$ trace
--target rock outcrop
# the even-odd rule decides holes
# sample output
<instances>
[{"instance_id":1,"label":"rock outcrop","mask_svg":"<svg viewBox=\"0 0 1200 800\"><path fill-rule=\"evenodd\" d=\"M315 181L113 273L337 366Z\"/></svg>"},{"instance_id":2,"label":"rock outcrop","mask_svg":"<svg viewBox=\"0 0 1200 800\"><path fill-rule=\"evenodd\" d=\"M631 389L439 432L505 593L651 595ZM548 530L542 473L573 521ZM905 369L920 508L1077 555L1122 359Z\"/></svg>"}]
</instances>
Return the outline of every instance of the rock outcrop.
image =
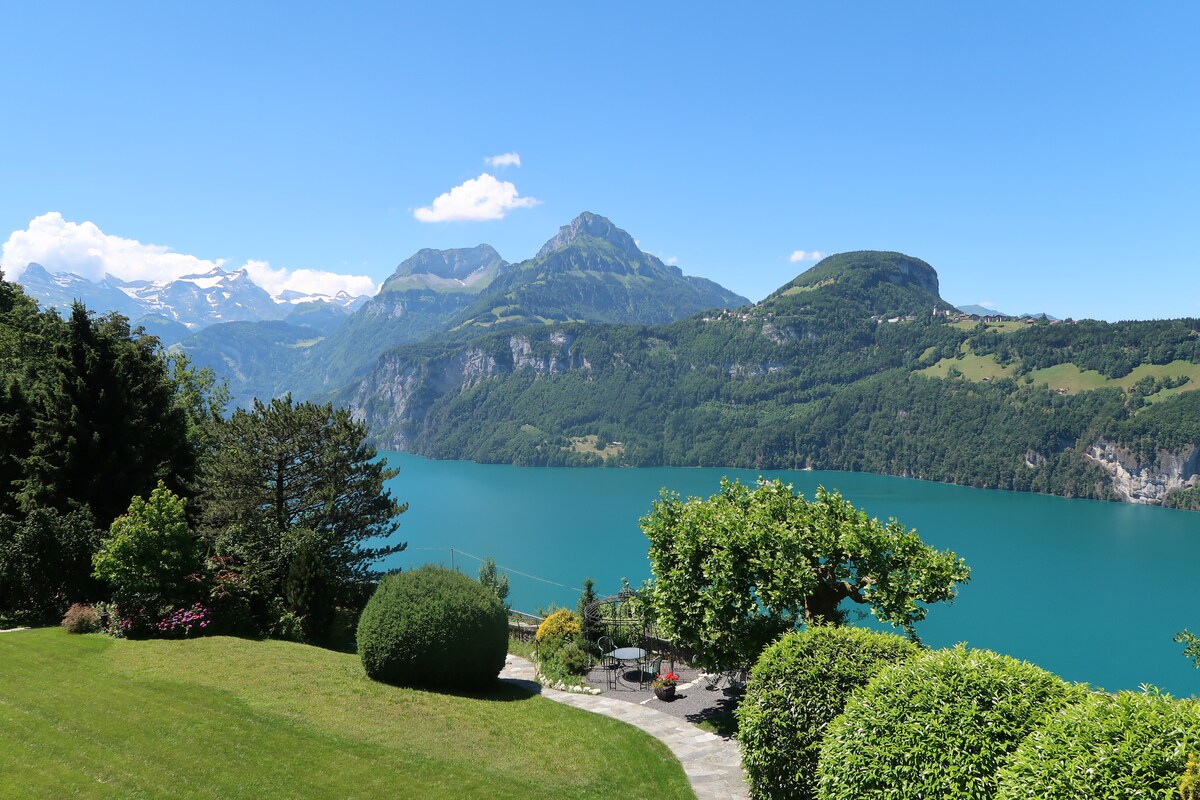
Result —
<instances>
[{"instance_id":1,"label":"rock outcrop","mask_svg":"<svg viewBox=\"0 0 1200 800\"><path fill-rule=\"evenodd\" d=\"M1100 440L1085 452L1086 457L1104 468L1110 475L1114 492L1125 501L1133 503L1160 505L1167 494L1178 489L1200 486L1200 444L1182 452L1161 451L1151 461L1141 462L1130 450L1111 442Z\"/></svg>"},{"instance_id":2,"label":"rock outcrop","mask_svg":"<svg viewBox=\"0 0 1200 800\"><path fill-rule=\"evenodd\" d=\"M430 359L412 358L400 352L385 354L366 378L358 384L349 400L353 416L367 423L378 446L388 449L408 449L413 444L422 420L437 400L448 394L469 389L488 378L503 374L527 371L536 378L577 370L591 370L590 362L574 349L575 336L559 330L548 330L542 335L519 334L481 344L468 345Z\"/></svg>"}]
</instances>

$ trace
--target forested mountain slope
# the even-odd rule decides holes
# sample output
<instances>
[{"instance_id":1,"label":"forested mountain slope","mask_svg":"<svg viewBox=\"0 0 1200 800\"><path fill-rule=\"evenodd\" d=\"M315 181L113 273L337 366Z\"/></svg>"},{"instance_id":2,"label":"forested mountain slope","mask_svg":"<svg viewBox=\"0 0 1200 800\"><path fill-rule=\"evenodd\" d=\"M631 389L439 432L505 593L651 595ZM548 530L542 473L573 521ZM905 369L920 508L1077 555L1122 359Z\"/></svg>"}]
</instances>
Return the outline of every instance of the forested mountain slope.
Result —
<instances>
[{"instance_id":1,"label":"forested mountain slope","mask_svg":"<svg viewBox=\"0 0 1200 800\"><path fill-rule=\"evenodd\" d=\"M964 318L938 297L937 273L926 263L897 253L858 252L829 257L757 305L706 313L666 325L642 326L563 323L491 333L463 342L429 342L390 351L345 398L372 427L380 444L439 457L522 464L714 465L862 470L973 485L1196 507L1200 474L1200 347L1200 321L1055 323L1047 320L978 324Z\"/></svg>"}]
</instances>

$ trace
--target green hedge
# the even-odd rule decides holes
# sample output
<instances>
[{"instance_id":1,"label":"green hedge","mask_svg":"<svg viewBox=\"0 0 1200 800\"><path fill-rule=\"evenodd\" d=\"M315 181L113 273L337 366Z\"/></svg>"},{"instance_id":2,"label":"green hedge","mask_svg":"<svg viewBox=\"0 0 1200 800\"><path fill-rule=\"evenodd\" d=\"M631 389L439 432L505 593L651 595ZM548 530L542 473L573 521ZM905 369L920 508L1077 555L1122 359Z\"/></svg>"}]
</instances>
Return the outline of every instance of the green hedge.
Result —
<instances>
[{"instance_id":1,"label":"green hedge","mask_svg":"<svg viewBox=\"0 0 1200 800\"><path fill-rule=\"evenodd\" d=\"M847 702L845 711L828 727L819 757L819 797L825 800L858 800L868 797L880 800L927 800L932 797L971 800L995 797L997 770L1022 740L1047 715L1086 696L1086 690L1070 684L1032 664L984 650L970 650L961 646L948 650L934 651L881 671Z\"/></svg>"},{"instance_id":2,"label":"green hedge","mask_svg":"<svg viewBox=\"0 0 1200 800\"><path fill-rule=\"evenodd\" d=\"M917 646L902 636L851 627L816 627L782 637L764 651L751 672L744 697L736 711L743 764L749 779L751 795L759 800L815 797L818 750L827 725L842 712L850 693L865 685L882 667L909 659L919 653Z\"/></svg>"},{"instance_id":3,"label":"green hedge","mask_svg":"<svg viewBox=\"0 0 1200 800\"><path fill-rule=\"evenodd\" d=\"M389 576L382 581L360 616L357 640L365 672L374 679L394 684L473 689L485 687L494 682L505 663L508 631L507 614L495 593L464 575L441 567L428 565L412 571Z\"/></svg>"},{"instance_id":4,"label":"green hedge","mask_svg":"<svg viewBox=\"0 0 1200 800\"><path fill-rule=\"evenodd\" d=\"M1113 696L1092 695L1081 703L1059 710L1020 744L1009 763L1000 771L998 798L1005 800L1034 797L1052 800L1071 798L1176 798L1190 753L1200 753L1200 702L1178 701L1159 693L1121 692Z\"/></svg>"}]
</instances>

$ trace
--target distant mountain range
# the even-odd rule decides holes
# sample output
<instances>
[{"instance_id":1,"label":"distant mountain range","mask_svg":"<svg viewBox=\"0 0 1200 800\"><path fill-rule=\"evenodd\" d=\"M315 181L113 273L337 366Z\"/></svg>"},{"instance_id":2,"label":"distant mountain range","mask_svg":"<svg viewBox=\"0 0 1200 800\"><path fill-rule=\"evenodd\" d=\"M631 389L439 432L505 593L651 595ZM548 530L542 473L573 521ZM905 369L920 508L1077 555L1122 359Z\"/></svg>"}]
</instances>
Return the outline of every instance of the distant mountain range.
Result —
<instances>
[{"instance_id":1,"label":"distant mountain range","mask_svg":"<svg viewBox=\"0 0 1200 800\"><path fill-rule=\"evenodd\" d=\"M217 267L207 273L188 275L169 281L124 281L110 274L97 283L72 273L60 272L52 273L40 264L30 263L18 280L25 292L45 307L55 307L66 313L77 299L93 310L119 312L169 344L209 326L232 322L253 322L288 318L301 310L301 318L313 313L313 307L325 307L327 314L346 315L368 300L341 292L334 296L302 293L288 290L275 299L252 280L245 270L227 271Z\"/></svg>"},{"instance_id":2,"label":"distant mountain range","mask_svg":"<svg viewBox=\"0 0 1200 800\"><path fill-rule=\"evenodd\" d=\"M1039 319L1056 320L1059 319L1044 312L1029 313L1014 315L1007 314L1001 311L984 306L975 304L957 306L957 310L965 314L981 316L998 316L1011 317L1019 319L1030 318Z\"/></svg>"},{"instance_id":3,"label":"distant mountain range","mask_svg":"<svg viewBox=\"0 0 1200 800\"><path fill-rule=\"evenodd\" d=\"M585 212L560 230L530 259L511 265L490 245L448 250L423 249L399 264L376 296L364 302L342 324L315 331L304 319L291 316L284 320L290 327L263 324L217 325L176 344L199 364L228 377L235 401L245 404L253 397L271 397L286 388L300 398L327 397L365 374L383 352L397 346L438 338L463 339L501 329L572 321L653 324L676 320L706 309L742 306L750 301L711 281L687 276L640 250L630 235L603 217Z\"/></svg>"},{"instance_id":4,"label":"distant mountain range","mask_svg":"<svg viewBox=\"0 0 1200 800\"><path fill-rule=\"evenodd\" d=\"M244 274L218 271L165 283L87 282L32 266L25 272L31 295L58 306L77 296L100 310L117 309L227 379L237 404L290 392L298 399L334 400L367 422L377 445L436 457L531 465L684 465L867 471L972 485L1200 509L1200 319L1133 322L1059 321L1045 314L1009 316L981 306L954 308L940 297L938 275L931 265L902 253L867 251L831 255L755 304L704 278L689 277L639 249L632 237L604 217L585 212L560 230L531 258L512 264L488 245L450 250L423 249L401 263L374 298L270 297ZM1007 317L1005 321L963 320L963 314Z\"/></svg>"}]
</instances>

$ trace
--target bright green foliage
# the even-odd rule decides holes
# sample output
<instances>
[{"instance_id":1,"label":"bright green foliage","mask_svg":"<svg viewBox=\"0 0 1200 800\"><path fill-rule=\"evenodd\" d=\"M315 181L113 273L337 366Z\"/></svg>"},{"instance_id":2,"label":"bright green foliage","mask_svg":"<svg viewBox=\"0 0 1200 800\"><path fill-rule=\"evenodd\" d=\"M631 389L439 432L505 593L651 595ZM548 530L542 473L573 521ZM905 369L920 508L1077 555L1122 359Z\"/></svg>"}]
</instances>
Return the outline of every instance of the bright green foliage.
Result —
<instances>
[{"instance_id":1,"label":"bright green foliage","mask_svg":"<svg viewBox=\"0 0 1200 800\"><path fill-rule=\"evenodd\" d=\"M545 618L538 628L535 636L539 642L551 637L555 638L566 639L578 636L581 632L581 625L579 620L569 609L559 609Z\"/></svg>"},{"instance_id":2,"label":"bright green foliage","mask_svg":"<svg viewBox=\"0 0 1200 800\"><path fill-rule=\"evenodd\" d=\"M814 798L819 748L827 725L842 712L851 693L867 683L881 668L910 658L919 652L917 646L903 637L860 628L819 626L786 635L765 650L751 672L744 698L737 707L738 739L752 795L756 800L805 799Z\"/></svg>"},{"instance_id":3,"label":"bright green foliage","mask_svg":"<svg viewBox=\"0 0 1200 800\"><path fill-rule=\"evenodd\" d=\"M494 592L458 572L429 564L416 570L385 577L361 614L357 635L358 647L366 674L375 680L402 685L472 689L490 686L504 666L508 637L507 615Z\"/></svg>"},{"instance_id":4,"label":"bright green foliage","mask_svg":"<svg viewBox=\"0 0 1200 800\"><path fill-rule=\"evenodd\" d=\"M251 589L267 598L283 597L285 579L300 542L307 538L323 559L334 584L343 594L372 573L372 565L379 559L404 549L405 543L385 543L399 527L396 517L408 508L396 502L383 484L398 473L378 459L375 449L365 444L366 427L352 419L346 409L308 403L293 403L290 396L266 404L256 401L251 411L239 409L218 429L216 446L203 468L202 529L220 555L234 557Z\"/></svg>"},{"instance_id":5,"label":"bright green foliage","mask_svg":"<svg viewBox=\"0 0 1200 800\"><path fill-rule=\"evenodd\" d=\"M969 569L952 551L940 552L922 542L918 535L893 519L884 524L856 509L839 494L819 488L815 499L809 502L779 481L764 481L754 489L723 479L720 492L707 500L692 498L686 501L666 492L640 524L650 543L649 556L654 577L652 596L658 620L669 634L698 653L700 664L712 670L751 665L771 639L806 622L840 622L844 613L838 606L844 598L869 606L877 617L915 636L915 624L926 616L925 604L954 598L957 585L969 579Z\"/></svg>"},{"instance_id":6,"label":"bright green foliage","mask_svg":"<svg viewBox=\"0 0 1200 800\"><path fill-rule=\"evenodd\" d=\"M95 577L108 583L112 588L114 601L125 610L141 607L153 613L184 598L188 590L184 578L200 570L195 539L188 527L184 501L160 483L147 500L135 496L130 503L127 514L114 520L93 559Z\"/></svg>"},{"instance_id":7,"label":"bright green foliage","mask_svg":"<svg viewBox=\"0 0 1200 800\"><path fill-rule=\"evenodd\" d=\"M1186 629L1177 633L1173 640L1178 643L1184 644L1184 655L1188 658L1192 660L1195 667L1200 668L1200 638Z\"/></svg>"},{"instance_id":8,"label":"bright green foliage","mask_svg":"<svg viewBox=\"0 0 1200 800\"><path fill-rule=\"evenodd\" d=\"M498 573L494 559L489 555L483 561L479 570L478 579L481 584L493 590L504 606L507 613L511 607L507 600L509 592L509 580L506 574Z\"/></svg>"},{"instance_id":9,"label":"bright green foliage","mask_svg":"<svg viewBox=\"0 0 1200 800\"><path fill-rule=\"evenodd\" d=\"M930 798L981 800L995 796L997 771L1020 742L1051 713L1086 696L1086 689L1070 684L1032 664L984 650L971 650L962 646L928 653L884 669L848 700L844 712L828 726L820 752L818 797L822 800L860 800L868 797L883 800L926 800Z\"/></svg>"},{"instance_id":10,"label":"bright green foliage","mask_svg":"<svg viewBox=\"0 0 1200 800\"><path fill-rule=\"evenodd\" d=\"M1190 755L1200 749L1200 701L1176 701L1166 694L1121 692L1112 696L1091 694L1082 702L1059 710L1025 738L999 774L997 797L1002 800L1036 797L1045 800L1073 800L1077 798L1119 798L1123 800L1175 798Z\"/></svg>"},{"instance_id":11,"label":"bright green foliage","mask_svg":"<svg viewBox=\"0 0 1200 800\"><path fill-rule=\"evenodd\" d=\"M50 622L60 617L72 601L96 599L104 592L92 576L92 555L103 536L86 507L63 514L49 509L36 509L21 520L0 514L0 613L39 622Z\"/></svg>"}]
</instances>

